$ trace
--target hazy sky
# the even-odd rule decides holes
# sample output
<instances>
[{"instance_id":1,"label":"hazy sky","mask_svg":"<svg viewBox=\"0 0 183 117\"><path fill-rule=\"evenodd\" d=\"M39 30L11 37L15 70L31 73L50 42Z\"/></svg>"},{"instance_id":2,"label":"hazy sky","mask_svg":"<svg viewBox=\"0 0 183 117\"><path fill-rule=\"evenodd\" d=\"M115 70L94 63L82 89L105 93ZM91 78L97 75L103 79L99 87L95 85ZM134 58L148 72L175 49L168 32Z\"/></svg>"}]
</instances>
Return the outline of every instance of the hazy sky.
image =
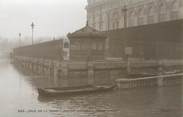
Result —
<instances>
[{"instance_id":1,"label":"hazy sky","mask_svg":"<svg viewBox=\"0 0 183 117\"><path fill-rule=\"evenodd\" d=\"M85 9L86 3L87 5L86 0L0 0L0 36L10 38L18 37L18 33L20 32L22 33L22 37L30 37L31 35L31 29L30 25L32 21L35 23L35 35L38 39L38 37L43 37L47 36L51 37L56 36L56 37L60 36L65 35L69 32L71 32L85 25L86 19L86 13Z\"/></svg>"}]
</instances>

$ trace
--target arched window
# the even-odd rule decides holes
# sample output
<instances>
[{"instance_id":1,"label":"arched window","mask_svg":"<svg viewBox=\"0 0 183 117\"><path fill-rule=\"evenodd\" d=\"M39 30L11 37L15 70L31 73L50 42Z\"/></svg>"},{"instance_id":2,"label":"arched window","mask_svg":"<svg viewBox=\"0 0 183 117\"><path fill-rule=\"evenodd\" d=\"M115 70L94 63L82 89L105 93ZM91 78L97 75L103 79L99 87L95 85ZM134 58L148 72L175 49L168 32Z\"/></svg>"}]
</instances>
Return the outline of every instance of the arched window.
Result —
<instances>
[{"instance_id":1,"label":"arched window","mask_svg":"<svg viewBox=\"0 0 183 117\"><path fill-rule=\"evenodd\" d=\"M178 19L179 6L179 2L176 0L174 0L171 5L170 19L172 20L177 19Z\"/></svg>"},{"instance_id":2,"label":"arched window","mask_svg":"<svg viewBox=\"0 0 183 117\"><path fill-rule=\"evenodd\" d=\"M93 22L92 26L95 30L96 26L96 18L95 11L92 16L92 24Z\"/></svg>"},{"instance_id":3,"label":"arched window","mask_svg":"<svg viewBox=\"0 0 183 117\"><path fill-rule=\"evenodd\" d=\"M118 12L114 12L112 15L112 28L114 29L118 29L119 27L119 16Z\"/></svg>"},{"instance_id":4,"label":"arched window","mask_svg":"<svg viewBox=\"0 0 183 117\"><path fill-rule=\"evenodd\" d=\"M179 7L179 2L177 0L173 0L171 6L172 4L171 9L172 10L177 10Z\"/></svg>"},{"instance_id":5,"label":"arched window","mask_svg":"<svg viewBox=\"0 0 183 117\"><path fill-rule=\"evenodd\" d=\"M101 14L100 13L99 24L99 30L102 31L103 30L104 22L104 18L102 17L105 17Z\"/></svg>"},{"instance_id":6,"label":"arched window","mask_svg":"<svg viewBox=\"0 0 183 117\"><path fill-rule=\"evenodd\" d=\"M154 9L152 5L148 8L148 15L153 15L154 13Z\"/></svg>"},{"instance_id":7,"label":"arched window","mask_svg":"<svg viewBox=\"0 0 183 117\"><path fill-rule=\"evenodd\" d=\"M136 9L134 9L128 12L128 26L130 27L131 26L135 26L136 24L136 11L135 13Z\"/></svg>"},{"instance_id":8,"label":"arched window","mask_svg":"<svg viewBox=\"0 0 183 117\"><path fill-rule=\"evenodd\" d=\"M166 12L166 6L164 2L161 2L159 5L159 10L160 14L162 14Z\"/></svg>"},{"instance_id":9,"label":"arched window","mask_svg":"<svg viewBox=\"0 0 183 117\"><path fill-rule=\"evenodd\" d=\"M159 21L165 21L166 19L166 4L163 2L162 1L159 5Z\"/></svg>"},{"instance_id":10,"label":"arched window","mask_svg":"<svg viewBox=\"0 0 183 117\"><path fill-rule=\"evenodd\" d=\"M154 6L152 5L150 5L147 10L147 23L150 24L154 23Z\"/></svg>"},{"instance_id":11,"label":"arched window","mask_svg":"<svg viewBox=\"0 0 183 117\"><path fill-rule=\"evenodd\" d=\"M137 22L138 20L138 25L143 25L144 23L143 12L144 14L143 9L142 7L138 9L138 18Z\"/></svg>"}]
</instances>

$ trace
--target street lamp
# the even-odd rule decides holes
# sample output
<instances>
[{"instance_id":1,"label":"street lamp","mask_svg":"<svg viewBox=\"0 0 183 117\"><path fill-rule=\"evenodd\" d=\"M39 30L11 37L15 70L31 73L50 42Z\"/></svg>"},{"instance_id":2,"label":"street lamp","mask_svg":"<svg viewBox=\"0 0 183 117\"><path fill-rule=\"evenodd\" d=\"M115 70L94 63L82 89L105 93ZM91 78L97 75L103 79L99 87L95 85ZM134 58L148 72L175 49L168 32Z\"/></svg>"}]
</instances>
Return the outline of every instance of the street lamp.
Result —
<instances>
[{"instance_id":1,"label":"street lamp","mask_svg":"<svg viewBox=\"0 0 183 117\"><path fill-rule=\"evenodd\" d=\"M124 4L123 7L124 19L124 28L127 28L127 8L128 0L124 0L126 1L122 4Z\"/></svg>"},{"instance_id":2,"label":"street lamp","mask_svg":"<svg viewBox=\"0 0 183 117\"><path fill-rule=\"evenodd\" d=\"M126 69L127 67L127 74L129 75L131 71L130 62L130 57L133 53L133 48L127 45L127 39L125 39L124 42L125 43L124 46L125 55L127 60L126 59L127 64ZM128 0L125 0L123 3L123 7L122 11L123 9L124 18L124 39L126 37L127 38L125 35L126 34L127 22L128 22L127 15L128 10L127 6L128 4Z\"/></svg>"},{"instance_id":3,"label":"street lamp","mask_svg":"<svg viewBox=\"0 0 183 117\"><path fill-rule=\"evenodd\" d=\"M17 34L19 35L19 46L21 46L21 33Z\"/></svg>"},{"instance_id":4,"label":"street lamp","mask_svg":"<svg viewBox=\"0 0 183 117\"><path fill-rule=\"evenodd\" d=\"M31 25L32 33L32 46L34 43L34 29L35 25L33 21Z\"/></svg>"}]
</instances>

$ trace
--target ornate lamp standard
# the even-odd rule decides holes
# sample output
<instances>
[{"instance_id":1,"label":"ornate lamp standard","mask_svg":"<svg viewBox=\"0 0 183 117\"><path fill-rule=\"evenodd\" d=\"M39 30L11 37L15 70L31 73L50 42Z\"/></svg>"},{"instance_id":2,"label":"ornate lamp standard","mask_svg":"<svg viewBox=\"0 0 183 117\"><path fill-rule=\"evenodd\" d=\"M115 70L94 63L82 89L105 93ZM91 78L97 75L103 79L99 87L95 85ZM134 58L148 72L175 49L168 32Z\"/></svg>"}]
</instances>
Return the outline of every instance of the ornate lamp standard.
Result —
<instances>
[{"instance_id":1,"label":"ornate lamp standard","mask_svg":"<svg viewBox=\"0 0 183 117\"><path fill-rule=\"evenodd\" d=\"M126 58L127 66L127 72L129 75L131 71L130 64L130 58L129 60L130 57L133 53L133 48L127 45L127 39L125 39L124 42L124 49ZM124 19L124 39L125 37L126 31L128 19L127 20L128 15L127 17L127 10L128 12L127 6L129 1L128 0L124 0L126 1L122 2L123 4L123 10L122 8L124 16L124 17L123 21Z\"/></svg>"},{"instance_id":2,"label":"ornate lamp standard","mask_svg":"<svg viewBox=\"0 0 183 117\"><path fill-rule=\"evenodd\" d=\"M34 43L34 29L35 25L33 21L31 25L32 33L32 46Z\"/></svg>"}]
</instances>

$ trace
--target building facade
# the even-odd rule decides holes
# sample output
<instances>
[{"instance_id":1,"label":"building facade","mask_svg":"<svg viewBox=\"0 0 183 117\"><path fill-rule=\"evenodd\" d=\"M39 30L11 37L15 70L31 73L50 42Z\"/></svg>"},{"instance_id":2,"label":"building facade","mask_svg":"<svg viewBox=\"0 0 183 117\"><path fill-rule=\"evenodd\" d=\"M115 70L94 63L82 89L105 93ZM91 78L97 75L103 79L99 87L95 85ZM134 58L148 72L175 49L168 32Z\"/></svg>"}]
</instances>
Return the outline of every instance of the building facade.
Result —
<instances>
[{"instance_id":1,"label":"building facade","mask_svg":"<svg viewBox=\"0 0 183 117\"><path fill-rule=\"evenodd\" d=\"M100 31L106 31L120 29L126 27L133 27L143 25L151 24L169 21L181 19L183 19L183 0L88 0L88 4L86 8L87 12L87 19L89 23L90 26Z\"/></svg>"},{"instance_id":2,"label":"building facade","mask_svg":"<svg viewBox=\"0 0 183 117\"><path fill-rule=\"evenodd\" d=\"M100 32L99 32L92 28L87 25L83 28L73 33L70 33L66 36L69 38L70 42L70 60L75 61L91 61L104 60L105 56L105 43L107 36L104 34Z\"/></svg>"}]
</instances>

